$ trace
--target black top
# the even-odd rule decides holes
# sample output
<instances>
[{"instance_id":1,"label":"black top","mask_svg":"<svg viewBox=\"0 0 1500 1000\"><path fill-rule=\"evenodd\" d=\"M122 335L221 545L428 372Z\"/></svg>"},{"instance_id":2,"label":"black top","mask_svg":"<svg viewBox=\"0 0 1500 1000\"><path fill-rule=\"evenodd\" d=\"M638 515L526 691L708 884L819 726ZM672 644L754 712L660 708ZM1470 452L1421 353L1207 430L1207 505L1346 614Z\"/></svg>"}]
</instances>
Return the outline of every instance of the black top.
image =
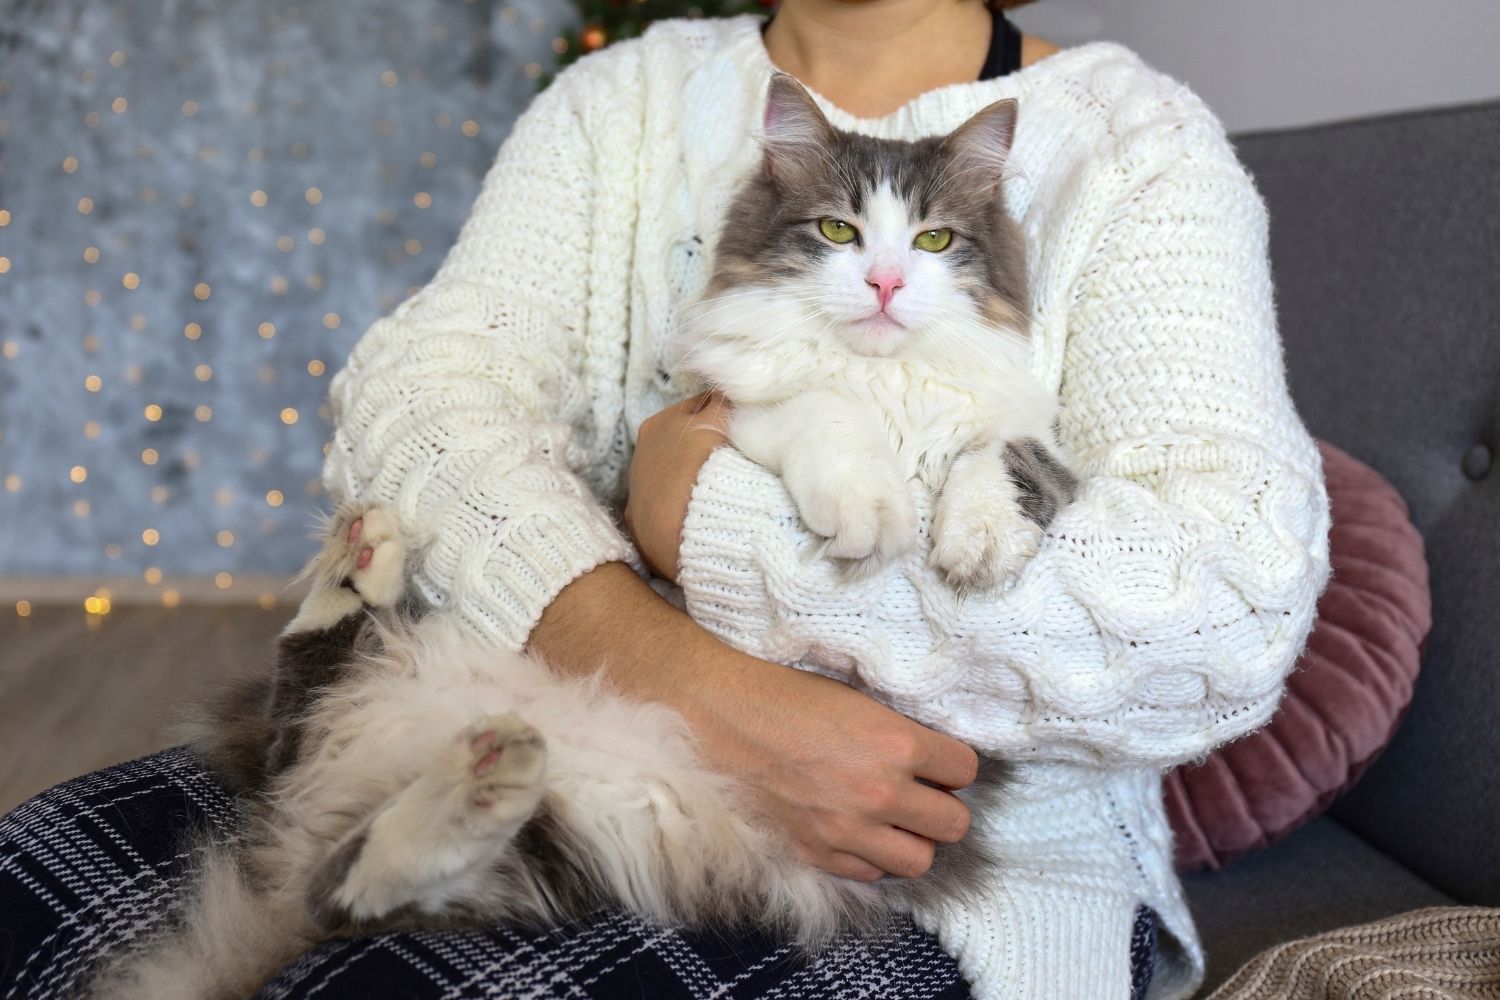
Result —
<instances>
[{"instance_id":1,"label":"black top","mask_svg":"<svg viewBox=\"0 0 1500 1000\"><path fill-rule=\"evenodd\" d=\"M987 55L979 75L978 80L987 80L1003 76L1020 68L1022 37L1020 32L1013 26L999 9L994 9L992 13L993 23ZM762 24L761 31L763 35L775 13Z\"/></svg>"}]
</instances>

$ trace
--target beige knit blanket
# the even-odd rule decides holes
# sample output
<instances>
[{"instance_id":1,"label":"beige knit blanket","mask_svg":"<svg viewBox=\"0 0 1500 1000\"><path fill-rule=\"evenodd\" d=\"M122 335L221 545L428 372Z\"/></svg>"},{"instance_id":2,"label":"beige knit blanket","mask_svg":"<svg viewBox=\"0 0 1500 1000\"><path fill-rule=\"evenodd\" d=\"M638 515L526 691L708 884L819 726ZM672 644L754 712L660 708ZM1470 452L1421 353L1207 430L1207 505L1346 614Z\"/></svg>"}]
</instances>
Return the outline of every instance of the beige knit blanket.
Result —
<instances>
[{"instance_id":1,"label":"beige knit blanket","mask_svg":"<svg viewBox=\"0 0 1500 1000\"><path fill-rule=\"evenodd\" d=\"M1421 998L1425 1000L1476 1000L1500 997L1500 909L1469 907L1434 907L1286 943L1259 954L1210 996L1209 1000L1361 1000L1368 998Z\"/></svg>"}]
</instances>

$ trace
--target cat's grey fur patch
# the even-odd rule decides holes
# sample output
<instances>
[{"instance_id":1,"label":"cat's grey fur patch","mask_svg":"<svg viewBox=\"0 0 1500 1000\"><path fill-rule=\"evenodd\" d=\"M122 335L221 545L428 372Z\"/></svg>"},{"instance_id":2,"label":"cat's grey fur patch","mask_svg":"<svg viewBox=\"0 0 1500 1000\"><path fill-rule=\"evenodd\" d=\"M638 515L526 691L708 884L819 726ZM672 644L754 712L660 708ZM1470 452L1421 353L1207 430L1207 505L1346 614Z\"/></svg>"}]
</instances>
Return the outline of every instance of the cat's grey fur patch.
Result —
<instances>
[{"instance_id":1,"label":"cat's grey fur patch","mask_svg":"<svg viewBox=\"0 0 1500 1000\"><path fill-rule=\"evenodd\" d=\"M1042 528L1047 528L1061 507L1072 501L1076 493L1077 479L1069 469L1041 442L1033 437L1007 442L1002 457L1008 473L1017 491L1017 501L1026 517Z\"/></svg>"}]
</instances>

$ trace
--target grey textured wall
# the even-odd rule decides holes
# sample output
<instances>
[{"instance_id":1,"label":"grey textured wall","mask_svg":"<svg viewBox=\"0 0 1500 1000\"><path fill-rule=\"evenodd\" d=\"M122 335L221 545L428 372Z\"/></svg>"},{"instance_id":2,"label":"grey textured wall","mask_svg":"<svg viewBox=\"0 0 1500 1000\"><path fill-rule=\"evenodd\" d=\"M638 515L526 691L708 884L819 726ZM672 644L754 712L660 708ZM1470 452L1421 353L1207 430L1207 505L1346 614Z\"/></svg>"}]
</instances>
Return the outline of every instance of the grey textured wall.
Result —
<instances>
[{"instance_id":1,"label":"grey textured wall","mask_svg":"<svg viewBox=\"0 0 1500 1000\"><path fill-rule=\"evenodd\" d=\"M1018 25L1064 44L1107 38L1127 44L1157 67L1188 83L1211 105L1233 132L1276 128L1482 100L1500 97L1500 4L1493 0L1431 0L1418 4L1401 0L1043 0L1017 14Z\"/></svg>"},{"instance_id":2,"label":"grey textured wall","mask_svg":"<svg viewBox=\"0 0 1500 1000\"><path fill-rule=\"evenodd\" d=\"M503 136L553 57L552 41L571 6L563 0L359 0L107 0L0 1L0 574L112 574L286 572L303 562L328 423L320 412L329 379L363 329L430 277L451 245Z\"/></svg>"}]
</instances>

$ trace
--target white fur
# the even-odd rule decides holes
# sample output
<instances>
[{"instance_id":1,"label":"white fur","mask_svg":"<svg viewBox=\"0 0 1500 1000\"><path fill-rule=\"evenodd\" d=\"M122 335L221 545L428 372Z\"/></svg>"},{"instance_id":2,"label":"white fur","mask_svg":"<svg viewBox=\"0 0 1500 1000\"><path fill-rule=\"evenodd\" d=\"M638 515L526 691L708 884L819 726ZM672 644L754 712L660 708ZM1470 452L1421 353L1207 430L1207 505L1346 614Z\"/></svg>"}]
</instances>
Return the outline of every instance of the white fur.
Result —
<instances>
[{"instance_id":1,"label":"white fur","mask_svg":"<svg viewBox=\"0 0 1500 1000\"><path fill-rule=\"evenodd\" d=\"M667 346L668 357L726 395L737 407L728 433L745 455L781 474L809 529L830 539L830 555L883 560L910 548L916 536L909 480L941 495L935 561L959 584L983 585L1012 577L1035 547L1037 530L1024 526L999 456L1005 441L1032 437L1055 449L1056 399L1029 374L1025 330L1000 328L985 319L938 254L915 249L911 241L929 225L917 218L885 183L869 194L866 216L848 221L860 228L864 245L840 245L819 268L794 282L736 286L694 304ZM899 268L905 283L891 299L886 320L868 321L880 303L866 276L875 268ZM964 450L979 449L995 459L988 474L950 475L954 457Z\"/></svg>"}]
</instances>

